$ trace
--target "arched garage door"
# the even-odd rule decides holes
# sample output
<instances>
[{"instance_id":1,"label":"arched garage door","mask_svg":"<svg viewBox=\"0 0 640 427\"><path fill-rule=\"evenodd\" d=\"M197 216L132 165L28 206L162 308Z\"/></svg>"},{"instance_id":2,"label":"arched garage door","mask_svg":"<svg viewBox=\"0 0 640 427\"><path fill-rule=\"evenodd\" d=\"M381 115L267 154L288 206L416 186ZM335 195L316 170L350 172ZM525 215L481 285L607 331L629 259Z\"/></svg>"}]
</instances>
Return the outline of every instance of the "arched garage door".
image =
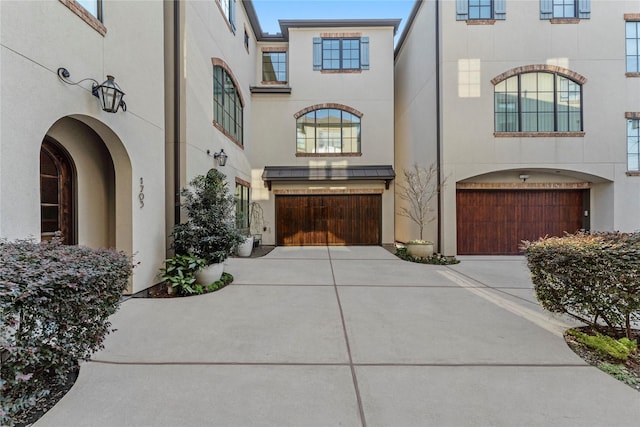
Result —
<instances>
[{"instance_id":1,"label":"arched garage door","mask_svg":"<svg viewBox=\"0 0 640 427\"><path fill-rule=\"evenodd\" d=\"M347 195L282 195L276 196L276 202L277 246L295 245L381 245L381 223L382 219L381 194L349 194Z\"/></svg>"},{"instance_id":2,"label":"arched garage door","mask_svg":"<svg viewBox=\"0 0 640 427\"><path fill-rule=\"evenodd\" d=\"M588 211L588 190L471 190L457 189L457 254L462 255L513 255L521 253L519 248L522 240L534 241L543 236L561 236L566 232L573 233L587 227L584 211Z\"/></svg>"}]
</instances>

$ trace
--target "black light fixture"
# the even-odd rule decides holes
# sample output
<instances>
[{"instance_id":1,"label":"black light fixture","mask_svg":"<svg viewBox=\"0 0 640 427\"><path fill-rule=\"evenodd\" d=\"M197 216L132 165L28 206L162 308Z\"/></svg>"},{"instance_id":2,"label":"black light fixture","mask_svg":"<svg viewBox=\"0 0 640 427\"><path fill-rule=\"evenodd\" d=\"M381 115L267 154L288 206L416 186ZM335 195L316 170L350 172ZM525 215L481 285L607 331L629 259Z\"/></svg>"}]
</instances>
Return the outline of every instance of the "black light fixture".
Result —
<instances>
[{"instance_id":1,"label":"black light fixture","mask_svg":"<svg viewBox=\"0 0 640 427\"><path fill-rule=\"evenodd\" d=\"M95 79L90 78L86 78L76 82L69 80L70 74L66 68L60 67L57 71L58 76L65 84L76 85L84 81L92 81L92 94L99 99L100 105L103 111L112 113L116 113L121 106L123 111L126 111L126 104L122 98L125 94L115 82L113 76L107 74L107 80L100 85Z\"/></svg>"},{"instance_id":2,"label":"black light fixture","mask_svg":"<svg viewBox=\"0 0 640 427\"><path fill-rule=\"evenodd\" d=\"M219 166L222 167L226 165L226 163L228 156L224 151L224 149L221 149L219 153L215 152L212 156L211 150L207 150L206 153L209 156L211 156L216 160Z\"/></svg>"}]
</instances>

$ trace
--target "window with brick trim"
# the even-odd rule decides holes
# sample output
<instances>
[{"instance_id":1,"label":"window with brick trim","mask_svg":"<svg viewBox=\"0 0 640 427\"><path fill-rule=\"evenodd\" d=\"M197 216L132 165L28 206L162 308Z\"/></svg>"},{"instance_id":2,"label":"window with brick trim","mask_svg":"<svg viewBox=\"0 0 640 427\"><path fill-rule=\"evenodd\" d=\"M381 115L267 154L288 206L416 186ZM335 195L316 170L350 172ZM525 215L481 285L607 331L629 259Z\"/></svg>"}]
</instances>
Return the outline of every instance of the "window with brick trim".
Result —
<instances>
[{"instance_id":1,"label":"window with brick trim","mask_svg":"<svg viewBox=\"0 0 640 427\"><path fill-rule=\"evenodd\" d=\"M102 15L102 0L74 0L93 16L101 22L103 22Z\"/></svg>"},{"instance_id":2,"label":"window with brick trim","mask_svg":"<svg viewBox=\"0 0 640 427\"><path fill-rule=\"evenodd\" d=\"M235 33L236 27L235 21L236 11L236 0L217 0L219 3L222 11L229 23Z\"/></svg>"},{"instance_id":3,"label":"window with brick trim","mask_svg":"<svg viewBox=\"0 0 640 427\"><path fill-rule=\"evenodd\" d=\"M248 232L249 227L250 215L249 211L250 207L250 190L249 186L242 182L236 181L235 195L236 217L236 227L239 229L244 229Z\"/></svg>"},{"instance_id":4,"label":"window with brick trim","mask_svg":"<svg viewBox=\"0 0 640 427\"><path fill-rule=\"evenodd\" d=\"M581 84L565 76L552 72L525 72L510 77L495 84L494 95L495 132L579 132L583 131L582 118L582 88Z\"/></svg>"},{"instance_id":5,"label":"window with brick trim","mask_svg":"<svg viewBox=\"0 0 640 427\"><path fill-rule=\"evenodd\" d=\"M590 19L590 0L540 0L540 19Z\"/></svg>"},{"instance_id":6,"label":"window with brick trim","mask_svg":"<svg viewBox=\"0 0 640 427\"><path fill-rule=\"evenodd\" d=\"M353 37L343 38L337 37L325 38L315 37L313 40L313 70L360 70L369 69L369 37Z\"/></svg>"},{"instance_id":7,"label":"window with brick trim","mask_svg":"<svg viewBox=\"0 0 640 427\"><path fill-rule=\"evenodd\" d=\"M265 82L287 83L287 52L283 51L266 51L262 53L262 80Z\"/></svg>"},{"instance_id":8,"label":"window with brick trim","mask_svg":"<svg viewBox=\"0 0 640 427\"><path fill-rule=\"evenodd\" d=\"M460 21L473 20L502 20L506 19L506 0L456 0L456 19Z\"/></svg>"},{"instance_id":9,"label":"window with brick trim","mask_svg":"<svg viewBox=\"0 0 640 427\"><path fill-rule=\"evenodd\" d=\"M628 21L625 23L626 43L626 73L640 73L640 21Z\"/></svg>"},{"instance_id":10,"label":"window with brick trim","mask_svg":"<svg viewBox=\"0 0 640 427\"><path fill-rule=\"evenodd\" d=\"M297 118L297 153L360 153L361 122L360 117L348 111L335 108L320 108L308 112Z\"/></svg>"},{"instance_id":11,"label":"window with brick trim","mask_svg":"<svg viewBox=\"0 0 640 427\"><path fill-rule=\"evenodd\" d=\"M640 171L640 119L636 118L634 119L627 119L627 147L628 167L628 171Z\"/></svg>"},{"instance_id":12,"label":"window with brick trim","mask_svg":"<svg viewBox=\"0 0 640 427\"><path fill-rule=\"evenodd\" d=\"M214 122L231 138L239 145L243 145L243 107L240 95L231 76L222 66L214 66L213 80L214 100Z\"/></svg>"}]
</instances>

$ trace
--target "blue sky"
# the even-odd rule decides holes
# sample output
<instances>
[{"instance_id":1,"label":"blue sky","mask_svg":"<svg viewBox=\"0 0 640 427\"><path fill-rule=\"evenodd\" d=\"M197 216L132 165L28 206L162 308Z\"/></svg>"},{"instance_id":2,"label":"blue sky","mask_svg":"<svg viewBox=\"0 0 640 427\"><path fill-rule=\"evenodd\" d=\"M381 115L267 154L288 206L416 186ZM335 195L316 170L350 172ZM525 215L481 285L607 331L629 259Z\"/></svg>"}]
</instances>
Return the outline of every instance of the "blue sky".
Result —
<instances>
[{"instance_id":1,"label":"blue sky","mask_svg":"<svg viewBox=\"0 0 640 427\"><path fill-rule=\"evenodd\" d=\"M403 26L416 0L252 0L263 31L274 34L280 32L278 19L392 19L401 18L402 22L398 34L402 31Z\"/></svg>"}]
</instances>

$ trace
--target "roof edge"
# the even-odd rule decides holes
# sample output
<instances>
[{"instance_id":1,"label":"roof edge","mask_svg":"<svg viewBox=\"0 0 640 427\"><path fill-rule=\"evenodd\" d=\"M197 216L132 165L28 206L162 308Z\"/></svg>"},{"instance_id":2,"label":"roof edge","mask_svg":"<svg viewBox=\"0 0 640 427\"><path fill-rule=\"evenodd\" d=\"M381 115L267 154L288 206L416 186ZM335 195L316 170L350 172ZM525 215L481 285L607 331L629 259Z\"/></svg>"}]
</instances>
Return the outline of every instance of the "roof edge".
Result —
<instances>
[{"instance_id":1,"label":"roof edge","mask_svg":"<svg viewBox=\"0 0 640 427\"><path fill-rule=\"evenodd\" d=\"M401 19L314 19L310 20L279 20L280 27L282 31L283 38L288 39L288 32L289 28L329 28L352 27L393 27L393 31L394 37L397 32L401 21Z\"/></svg>"},{"instance_id":2,"label":"roof edge","mask_svg":"<svg viewBox=\"0 0 640 427\"><path fill-rule=\"evenodd\" d=\"M394 57L398 57L397 56L402 48L405 41L416 17L419 10L422 6L424 2L423 0L416 0L412 9L408 17L405 25L394 50Z\"/></svg>"}]
</instances>

